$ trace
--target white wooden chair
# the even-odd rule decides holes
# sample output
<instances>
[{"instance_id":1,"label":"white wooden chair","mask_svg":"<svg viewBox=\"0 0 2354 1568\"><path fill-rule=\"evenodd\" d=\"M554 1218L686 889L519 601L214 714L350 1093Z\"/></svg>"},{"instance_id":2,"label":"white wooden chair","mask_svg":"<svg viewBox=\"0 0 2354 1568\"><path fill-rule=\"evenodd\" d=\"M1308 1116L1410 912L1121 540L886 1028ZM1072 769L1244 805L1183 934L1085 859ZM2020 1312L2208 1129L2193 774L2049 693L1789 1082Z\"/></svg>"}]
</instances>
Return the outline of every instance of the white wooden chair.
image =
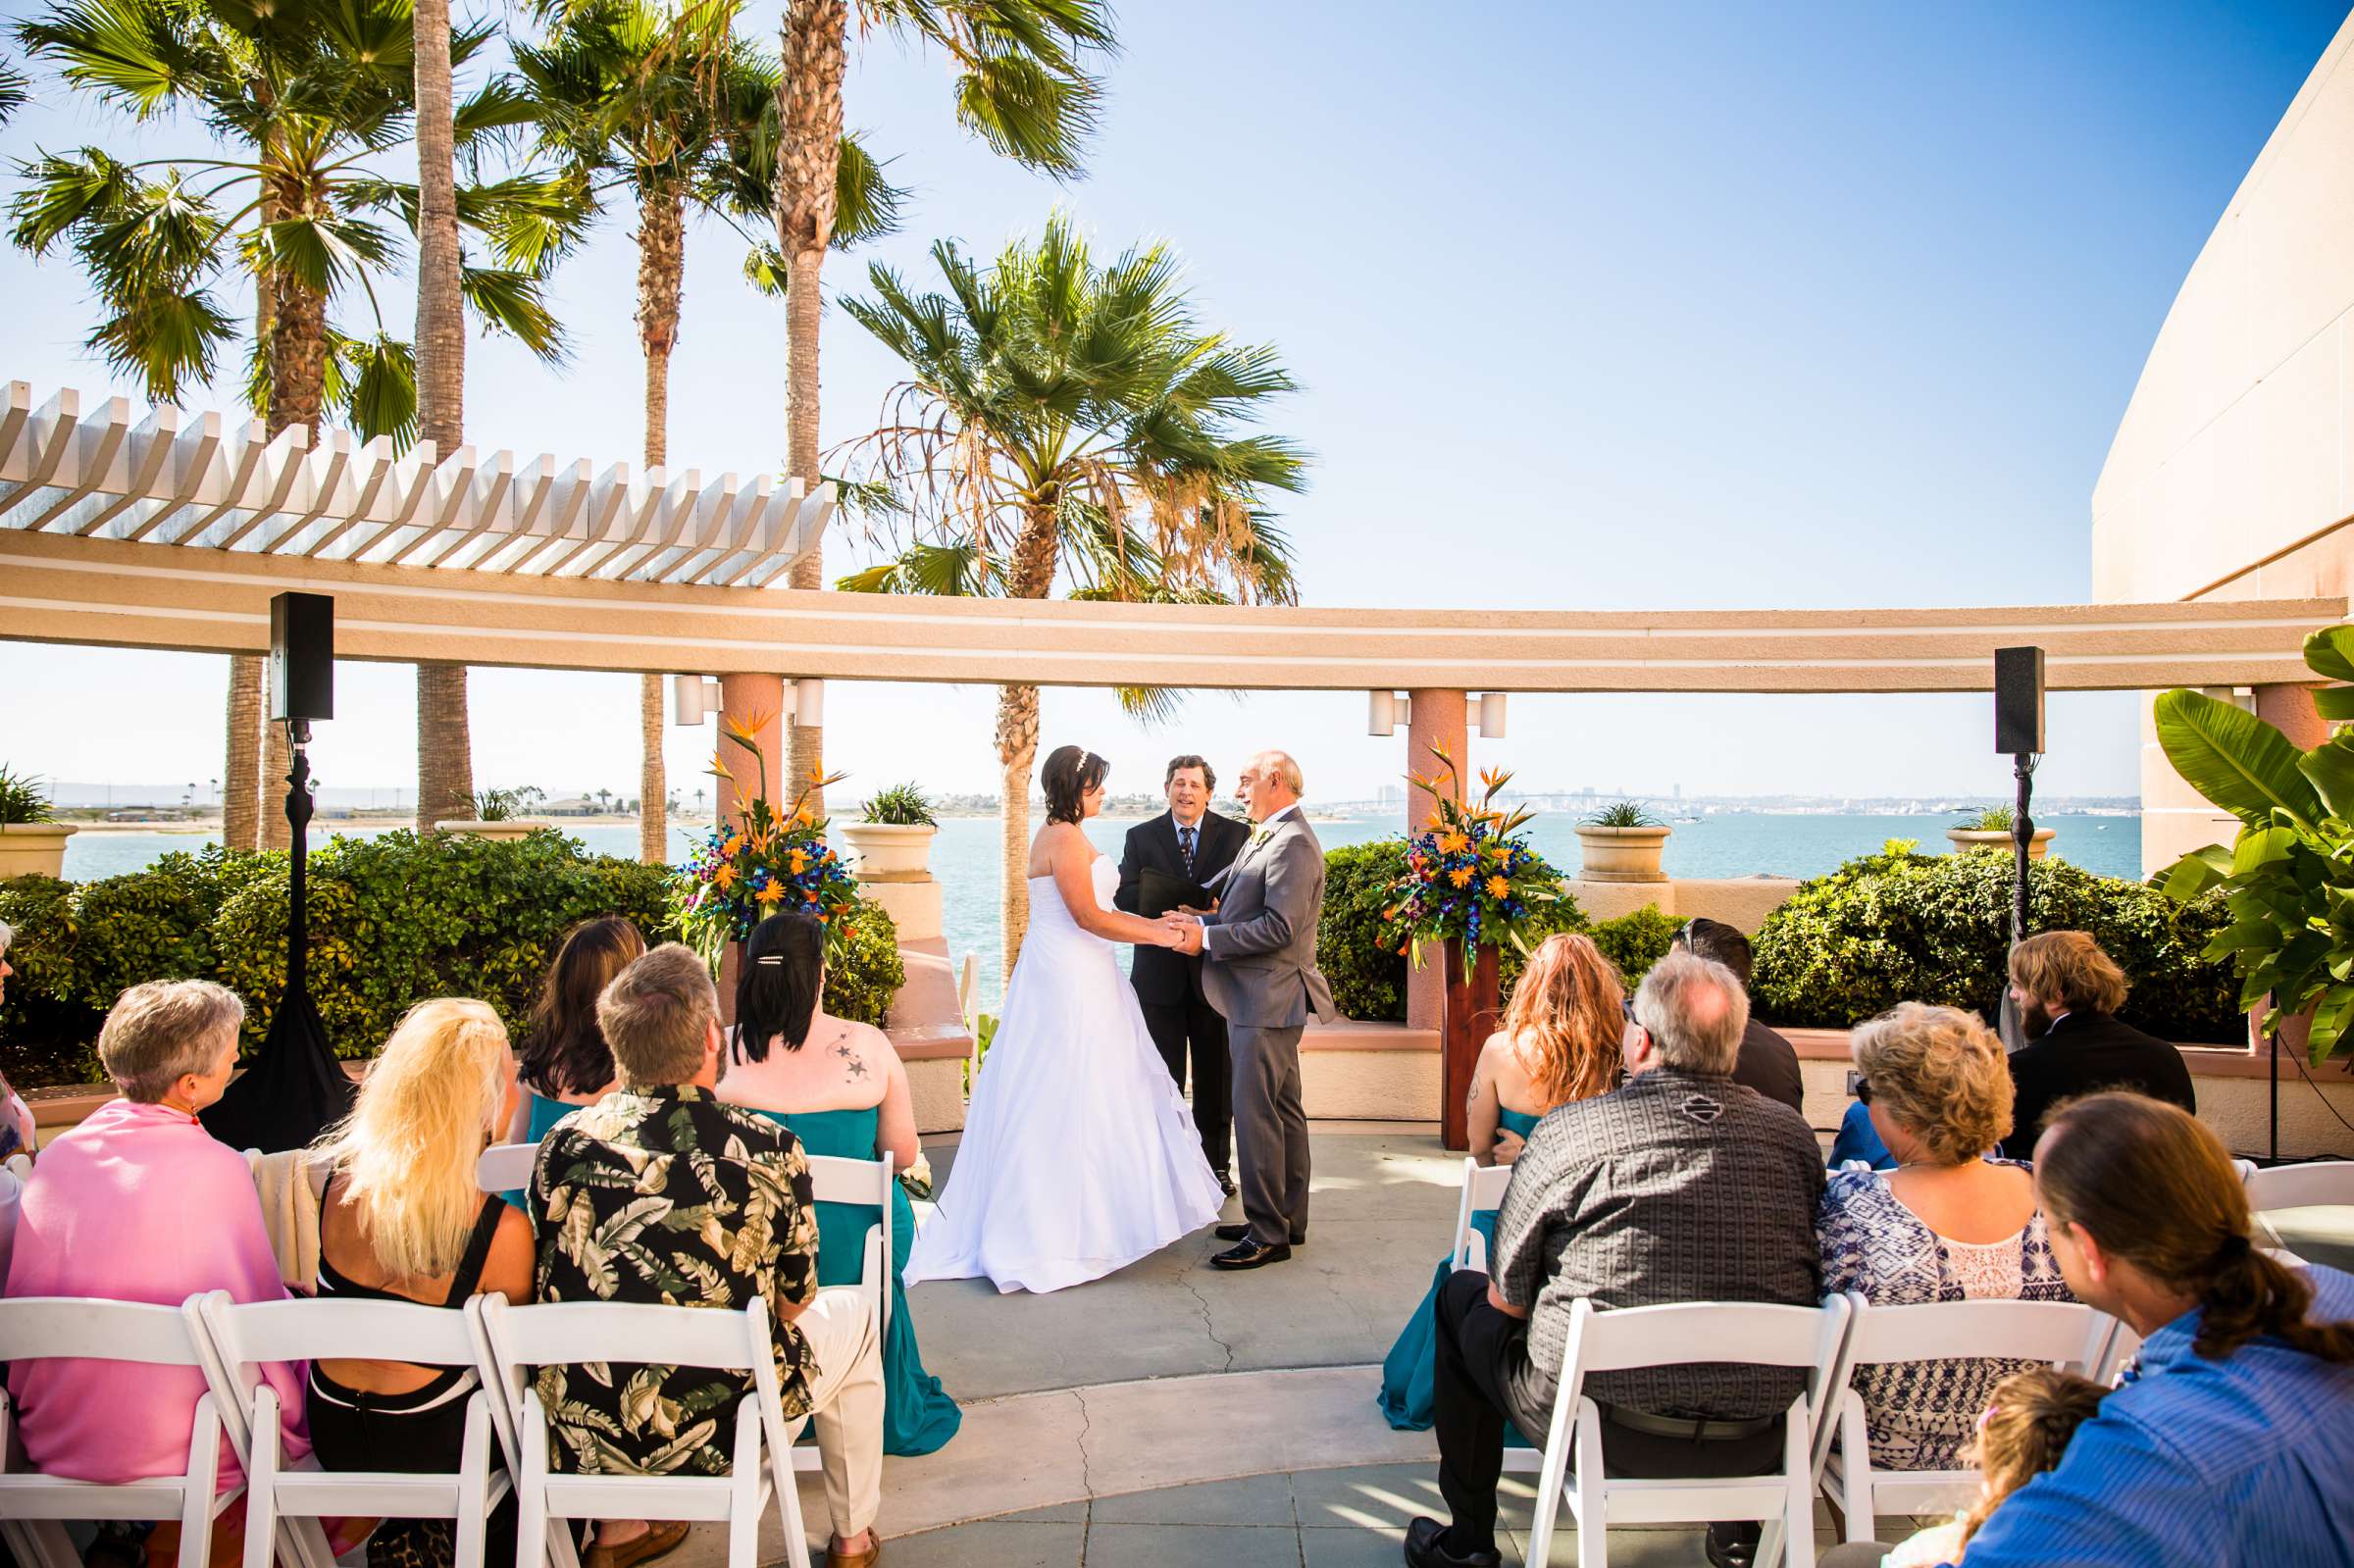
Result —
<instances>
[{"instance_id":1,"label":"white wooden chair","mask_svg":"<svg viewBox=\"0 0 2354 1568\"><path fill-rule=\"evenodd\" d=\"M2128 1325L2120 1320L2111 1319L2111 1338L2104 1346L2097 1367L2089 1374L2094 1381L2112 1389L2117 1386L2126 1364L2136 1356L2142 1344L2142 1337Z\"/></svg>"},{"instance_id":2,"label":"white wooden chair","mask_svg":"<svg viewBox=\"0 0 2354 1568\"><path fill-rule=\"evenodd\" d=\"M793 1477L793 1441L806 1418L784 1417L766 1305L756 1296L740 1311L597 1301L513 1307L498 1296L486 1296L472 1303L503 1400L512 1414L521 1456L514 1477L519 1512L518 1563L537 1563L543 1553L567 1554L554 1541L568 1533L549 1528L556 1521L602 1518L723 1520L730 1525L728 1568L756 1568L759 1518L773 1491L793 1568L809 1568L808 1548ZM550 1466L547 1418L530 1374L539 1366L598 1362L650 1363L750 1373L755 1388L737 1404L732 1425L732 1467L728 1475L588 1475L555 1472Z\"/></svg>"},{"instance_id":3,"label":"white wooden chair","mask_svg":"<svg viewBox=\"0 0 2354 1568\"><path fill-rule=\"evenodd\" d=\"M887 1153L873 1161L831 1156L807 1155L814 1201L849 1204L879 1205L880 1222L869 1230L858 1290L867 1297L876 1326L875 1339L879 1354L889 1326L893 1291L891 1286L895 1239L895 1157Z\"/></svg>"},{"instance_id":4,"label":"white wooden chair","mask_svg":"<svg viewBox=\"0 0 2354 1568\"><path fill-rule=\"evenodd\" d=\"M71 1480L18 1469L13 1407L0 1390L0 1521L8 1524L7 1540L27 1568L77 1568L78 1561L54 1522L70 1520L178 1520L182 1528L178 1560L181 1568L206 1568L213 1522L245 1489L220 1486L221 1443L225 1434L221 1409L209 1390L196 1399L184 1472L112 1484ZM0 1358L17 1365L55 1358L99 1359L204 1371L206 1364L196 1296L176 1307L77 1297L29 1297L0 1300Z\"/></svg>"},{"instance_id":5,"label":"white wooden chair","mask_svg":"<svg viewBox=\"0 0 2354 1568\"><path fill-rule=\"evenodd\" d=\"M1966 1357L2014 1359L2062 1366L2092 1377L2099 1369L2117 1322L2081 1303L1997 1299L1872 1307L1859 1291L1847 1295L1852 1314L1841 1367L1837 1370L1829 1418L1821 1423L1815 1442L1813 1467L1826 1494L1839 1504L1845 1518L1846 1541L1875 1540L1875 1514L1922 1515L1947 1513L1968 1505L1979 1492L1980 1475L1974 1468L1894 1472L1871 1466L1864 1398L1851 1385L1859 1367Z\"/></svg>"},{"instance_id":6,"label":"white wooden chair","mask_svg":"<svg viewBox=\"0 0 2354 1568\"><path fill-rule=\"evenodd\" d=\"M529 1189L538 1149L537 1142L493 1143L477 1159L477 1189L486 1192L502 1192Z\"/></svg>"},{"instance_id":7,"label":"white wooden chair","mask_svg":"<svg viewBox=\"0 0 2354 1568\"><path fill-rule=\"evenodd\" d=\"M202 1321L216 1355L214 1391L224 1406L234 1403L244 1411L249 1438L246 1551L243 1568L268 1568L270 1540L280 1521L321 1552L321 1566L333 1560L315 1521L339 1517L453 1518L457 1563L469 1566L483 1561L487 1517L510 1491L509 1475L490 1421L491 1394L480 1387L467 1396L461 1462L456 1473L323 1470L313 1457L288 1465L280 1442L278 1392L259 1373L260 1365L339 1357L391 1360L479 1372L478 1343L466 1311L400 1302L306 1299L239 1305L218 1290L202 1299Z\"/></svg>"},{"instance_id":8,"label":"white wooden chair","mask_svg":"<svg viewBox=\"0 0 2354 1568\"><path fill-rule=\"evenodd\" d=\"M1470 1227L1474 1213L1500 1208L1512 1172L1510 1165L1481 1166L1474 1158L1464 1158L1462 1189L1450 1251L1450 1272L1467 1269L1487 1272L1488 1260L1485 1239Z\"/></svg>"},{"instance_id":9,"label":"white wooden chair","mask_svg":"<svg viewBox=\"0 0 2354 1568\"><path fill-rule=\"evenodd\" d=\"M2287 1208L2354 1205L2354 1161L2313 1161L2253 1170L2244 1177L2250 1208L2258 1214Z\"/></svg>"},{"instance_id":10,"label":"white wooden chair","mask_svg":"<svg viewBox=\"0 0 2354 1568\"><path fill-rule=\"evenodd\" d=\"M1577 1528L1579 1568L1607 1568L1609 1526L1760 1519L1766 1527L1755 1557L1758 1568L1776 1568L1784 1550L1803 1568L1815 1563L1811 1444L1843 1352L1850 1308L1844 1296L1830 1295L1817 1308L1755 1303L1692 1303L1599 1311L1585 1298L1575 1303L1543 1458L1527 1557L1528 1568L1548 1568L1555 1524L1564 1493ZM1803 1368L1807 1385L1786 1410L1782 1459L1778 1472L1728 1478L1625 1478L1605 1476L1602 1411L1582 1391L1588 1374L1702 1362ZM1575 1475L1567 1476L1572 1441L1575 1444Z\"/></svg>"}]
</instances>

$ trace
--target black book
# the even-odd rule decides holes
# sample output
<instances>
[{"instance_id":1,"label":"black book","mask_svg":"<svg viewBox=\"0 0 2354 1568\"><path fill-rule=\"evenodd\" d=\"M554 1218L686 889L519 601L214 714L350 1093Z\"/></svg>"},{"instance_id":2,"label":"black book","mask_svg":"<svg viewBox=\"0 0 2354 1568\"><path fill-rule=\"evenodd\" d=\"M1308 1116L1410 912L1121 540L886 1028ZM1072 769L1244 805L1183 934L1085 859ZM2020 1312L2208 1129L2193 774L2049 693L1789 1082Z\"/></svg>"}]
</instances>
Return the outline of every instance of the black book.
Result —
<instances>
[{"instance_id":1,"label":"black book","mask_svg":"<svg viewBox=\"0 0 2354 1568\"><path fill-rule=\"evenodd\" d=\"M1154 919L1182 907L1208 910L1214 897L1203 885L1171 876L1151 867L1143 867L1139 886L1139 909L1144 918Z\"/></svg>"}]
</instances>

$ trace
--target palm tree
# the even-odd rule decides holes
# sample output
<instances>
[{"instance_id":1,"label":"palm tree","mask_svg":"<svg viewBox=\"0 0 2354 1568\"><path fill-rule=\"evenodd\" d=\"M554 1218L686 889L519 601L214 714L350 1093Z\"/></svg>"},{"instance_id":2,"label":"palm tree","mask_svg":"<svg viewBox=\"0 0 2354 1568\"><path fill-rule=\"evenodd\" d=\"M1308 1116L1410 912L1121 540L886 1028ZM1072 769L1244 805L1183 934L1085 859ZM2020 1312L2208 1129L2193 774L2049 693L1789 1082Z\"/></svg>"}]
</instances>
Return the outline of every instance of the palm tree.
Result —
<instances>
[{"instance_id":1,"label":"palm tree","mask_svg":"<svg viewBox=\"0 0 2354 1568\"><path fill-rule=\"evenodd\" d=\"M413 0L413 42L418 172L416 349L420 430L441 452L463 446L465 331L456 184L452 38L448 0ZM417 665L419 831L430 831L436 820L472 815L473 784L466 668L461 664L426 662Z\"/></svg>"},{"instance_id":2,"label":"palm tree","mask_svg":"<svg viewBox=\"0 0 2354 1568\"><path fill-rule=\"evenodd\" d=\"M11 202L12 240L39 257L68 245L95 285L103 317L87 342L161 401L214 376L240 324L214 295L230 277L250 274L257 293L246 391L271 436L297 423L315 434L330 409L363 435L389 434L404 444L417 430L416 368L410 346L386 330L376 283L396 262L396 245L374 216L417 209L416 190L372 172L368 160L398 146L411 132L413 23L409 0L288 0L261 9L230 0L58 0L16 33L31 55L57 63L67 82L142 122L181 109L203 125L210 144L181 155L127 163L94 146L40 155L18 166L29 185ZM499 265L467 269L464 292L479 316L551 359L561 357L561 336L538 292L537 276L581 221L562 183L526 174L471 182L469 226L489 239ZM232 848L284 838L259 800L260 660L231 658L224 834ZM521 118L518 95L496 80L456 110L456 141L474 155ZM357 336L333 325L330 312L356 296L366 304L373 330ZM469 28L451 41L454 57L469 58L489 40L488 29Z\"/></svg>"},{"instance_id":3,"label":"palm tree","mask_svg":"<svg viewBox=\"0 0 2354 1568\"><path fill-rule=\"evenodd\" d=\"M847 29L853 8L862 28L881 27L900 40L941 47L954 65L954 109L960 125L1001 155L1060 177L1075 176L1100 101L1101 83L1084 68L1090 50L1107 54L1115 47L1111 15L1102 0L784 0L774 201L779 260L787 287L787 474L815 488L819 483L819 356L822 264L841 216L837 206ZM789 772L797 780L823 777L821 730L795 725L791 731ZM791 574L790 587L823 588L822 550L812 549ZM822 792L810 804L823 815Z\"/></svg>"},{"instance_id":4,"label":"palm tree","mask_svg":"<svg viewBox=\"0 0 2354 1568\"><path fill-rule=\"evenodd\" d=\"M513 58L538 111L540 147L565 160L597 198L625 197L636 211L639 254L637 319L644 360L642 463L649 470L666 465L669 364L679 331L689 218L697 214L716 216L739 228L754 246L752 269L756 279L772 271L766 244L742 229L742 219L767 223L773 185L777 62L733 33L736 0L691 0L682 9L658 0L590 0L559 11L551 35L540 46L517 45ZM854 144L842 149L837 246L891 231L901 193L887 185L872 159ZM661 676L647 673L640 678L641 799L655 804L640 813L640 860L659 864L668 858L662 739L665 715Z\"/></svg>"},{"instance_id":5,"label":"palm tree","mask_svg":"<svg viewBox=\"0 0 2354 1568\"><path fill-rule=\"evenodd\" d=\"M844 298L844 308L908 366L909 379L888 394L880 428L850 445L868 498L905 521L906 545L894 560L838 585L872 591L979 592L1041 600L1066 570L1090 597L1296 601L1288 548L1264 508L1269 492L1303 488L1306 454L1286 438L1248 430L1265 400L1296 388L1272 346L1243 346L1197 325L1172 253L1154 244L1099 267L1067 220L1055 216L1038 241L1014 240L985 269L947 240L932 247L947 291L916 294L889 268L869 268L875 298ZM1030 777L1038 741L1038 687L1001 686L995 739L1002 771L1004 969L1009 974L1026 928ZM1151 712L1165 697L1134 692L1130 706Z\"/></svg>"}]
</instances>

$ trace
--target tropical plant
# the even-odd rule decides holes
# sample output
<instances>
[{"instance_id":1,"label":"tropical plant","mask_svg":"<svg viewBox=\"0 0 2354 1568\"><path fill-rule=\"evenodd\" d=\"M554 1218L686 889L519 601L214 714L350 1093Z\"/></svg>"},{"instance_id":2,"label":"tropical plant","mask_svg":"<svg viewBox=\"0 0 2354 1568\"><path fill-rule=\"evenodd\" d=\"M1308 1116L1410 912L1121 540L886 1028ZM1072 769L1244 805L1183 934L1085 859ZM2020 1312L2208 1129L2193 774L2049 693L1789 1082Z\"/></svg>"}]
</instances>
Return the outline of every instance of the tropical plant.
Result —
<instances>
[{"instance_id":1,"label":"tropical plant","mask_svg":"<svg viewBox=\"0 0 2354 1568\"><path fill-rule=\"evenodd\" d=\"M869 824L910 826L937 826L930 799L918 784L910 782L877 791L864 802L861 820Z\"/></svg>"},{"instance_id":2,"label":"tropical plant","mask_svg":"<svg viewBox=\"0 0 2354 1568\"><path fill-rule=\"evenodd\" d=\"M1330 984L1336 1007L1349 1019L1405 1022L1409 969L1407 957L1384 935L1384 913L1391 903L1391 888L1406 872L1408 843L1401 836L1327 850L1325 896L1318 927L1316 962ZM1574 897L1564 891L1557 901L1532 907L1524 930L1533 943L1557 932L1595 931ZM1508 1001L1526 964L1526 955L1509 944L1499 950L1500 996Z\"/></svg>"},{"instance_id":3,"label":"tropical plant","mask_svg":"<svg viewBox=\"0 0 2354 1568\"><path fill-rule=\"evenodd\" d=\"M734 34L737 0L588 0L580 4L541 0L552 28L541 44L516 44L513 60L537 111L539 147L572 168L595 200L626 202L636 219L638 332L643 356L643 466L649 471L666 466L670 359L678 338L690 219L709 214L737 228L753 248L746 265L757 281L773 273L774 237L747 229L747 220L771 226L775 173L778 69L774 56ZM840 154L834 245L841 248L891 230L903 193L889 185L862 147L846 136ZM661 676L640 677L641 800L659 803L666 798L662 746L665 720ZM658 806L640 811L640 858L652 864L668 859L665 812Z\"/></svg>"},{"instance_id":4,"label":"tropical plant","mask_svg":"<svg viewBox=\"0 0 2354 1568\"><path fill-rule=\"evenodd\" d=\"M1661 912L1654 904L1595 925L1590 933L1599 950L1618 971L1630 995L1648 970L1670 950L1686 920Z\"/></svg>"},{"instance_id":5,"label":"tropical plant","mask_svg":"<svg viewBox=\"0 0 2354 1568\"><path fill-rule=\"evenodd\" d=\"M2204 797L2243 824L2230 849L2211 845L2184 856L2163 878L2168 895L2185 900L2220 892L2232 918L2206 949L2210 958L2230 958L2241 980L2240 1003L2263 1011L2259 1026L2270 1037L2287 1016L2310 1014L2309 1055L2317 1066L2333 1054L2354 1054L2354 691L2341 685L2318 688L2311 695L2318 715L2331 726L2327 741L2302 749L2273 725L2233 704L2188 689L2168 690L2155 701L2156 733L2173 767ZM2316 631L2304 640L2304 661L2317 676L2331 682L2354 682L2354 624Z\"/></svg>"},{"instance_id":6,"label":"tropical plant","mask_svg":"<svg viewBox=\"0 0 2354 1568\"><path fill-rule=\"evenodd\" d=\"M774 273L787 284L787 476L819 485L819 358L822 265L842 217L839 205L847 32L854 14L859 26L943 52L953 66L952 102L957 124L997 153L1059 178L1075 177L1101 99L1101 83L1087 69L1087 58L1115 46L1107 0L784 0L774 186L777 240ZM796 778L823 774L821 728L802 724L792 731L790 768ZM794 563L788 585L808 590L825 586L822 552L813 547Z\"/></svg>"},{"instance_id":7,"label":"tropical plant","mask_svg":"<svg viewBox=\"0 0 2354 1568\"><path fill-rule=\"evenodd\" d=\"M1306 457L1292 441L1249 428L1268 400L1295 388L1272 346L1239 344L1197 324L1172 252L1153 244L1100 265L1067 218L1054 216L1039 240L1014 239L986 267L947 240L931 249L946 290L918 294L892 269L870 267L875 297L844 299L844 308L906 365L909 379L889 393L880 427L850 445L863 481L883 487L892 540L912 546L882 568L842 581L842 588L894 592L940 581L985 586L1016 599L1046 599L1065 570L1083 586L1123 598L1214 596L1291 602L1296 596L1288 548L1264 508L1269 492L1302 489ZM1009 974L1026 929L1030 778L1038 741L1038 688L1001 686L995 735L1002 774L1004 968Z\"/></svg>"},{"instance_id":8,"label":"tropical plant","mask_svg":"<svg viewBox=\"0 0 2354 1568\"><path fill-rule=\"evenodd\" d=\"M1458 940L1464 976L1471 976L1479 946L1510 946L1525 954L1532 949L1532 913L1561 899L1561 875L1536 853L1519 831L1534 815L1524 807L1508 814L1494 806L1495 797L1511 779L1510 772L1481 771L1482 793L1476 804L1464 800L1461 777L1445 746L1431 747L1440 769L1429 777L1410 777L1412 784L1432 797L1436 821L1421 833L1407 835L1407 868L1390 888L1391 903L1384 913L1384 939L1420 965L1425 943Z\"/></svg>"},{"instance_id":9,"label":"tropical plant","mask_svg":"<svg viewBox=\"0 0 2354 1568\"><path fill-rule=\"evenodd\" d=\"M511 788L493 788L478 792L471 796L471 809L476 820L484 822L501 822L515 820L544 798L544 792L537 786L524 785Z\"/></svg>"},{"instance_id":10,"label":"tropical plant","mask_svg":"<svg viewBox=\"0 0 2354 1568\"><path fill-rule=\"evenodd\" d=\"M1638 800L1629 799L1612 803L1589 813L1579 819L1580 826L1616 829L1661 827L1666 825Z\"/></svg>"},{"instance_id":11,"label":"tropical plant","mask_svg":"<svg viewBox=\"0 0 2354 1568\"><path fill-rule=\"evenodd\" d=\"M2013 832L2017 820L2015 807L2006 805L1995 805L1980 809L1955 825L1962 831L2009 833Z\"/></svg>"},{"instance_id":12,"label":"tropical plant","mask_svg":"<svg viewBox=\"0 0 2354 1568\"><path fill-rule=\"evenodd\" d=\"M775 716L757 714L722 719L723 735L750 754L756 771L757 787L747 794L722 760L715 758L710 772L736 785L742 803L741 821L717 820L696 851L670 876L673 918L685 940L716 966L727 943L744 941L761 919L773 913L804 911L827 926L830 951L846 938L845 920L860 902L853 880L824 837L827 822L816 814L810 798L819 785L840 779L808 780L788 810L777 812L768 798L767 763L756 734Z\"/></svg>"},{"instance_id":13,"label":"tropical plant","mask_svg":"<svg viewBox=\"0 0 2354 1568\"><path fill-rule=\"evenodd\" d=\"M0 126L4 126L29 99L29 82L25 73L12 63L0 62Z\"/></svg>"},{"instance_id":14,"label":"tropical plant","mask_svg":"<svg viewBox=\"0 0 2354 1568\"><path fill-rule=\"evenodd\" d=\"M39 777L15 773L4 765L0 765L0 826L43 824L54 820L50 794Z\"/></svg>"}]
</instances>

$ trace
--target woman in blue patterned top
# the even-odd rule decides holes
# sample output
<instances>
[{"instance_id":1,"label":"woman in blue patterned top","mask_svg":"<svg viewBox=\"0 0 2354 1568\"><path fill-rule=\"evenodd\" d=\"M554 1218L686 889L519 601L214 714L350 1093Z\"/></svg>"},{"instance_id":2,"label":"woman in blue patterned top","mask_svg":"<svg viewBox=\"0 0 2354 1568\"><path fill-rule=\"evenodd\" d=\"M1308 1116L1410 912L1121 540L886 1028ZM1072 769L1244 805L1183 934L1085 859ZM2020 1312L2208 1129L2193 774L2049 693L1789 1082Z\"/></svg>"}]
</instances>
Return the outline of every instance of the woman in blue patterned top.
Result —
<instances>
[{"instance_id":1,"label":"woman in blue patterned top","mask_svg":"<svg viewBox=\"0 0 2354 1568\"><path fill-rule=\"evenodd\" d=\"M1873 1305L1905 1305L1970 1299L2069 1300L2025 1166L1984 1157L2010 1130L2013 1089L2000 1039L1971 1013L1906 1002L1858 1028L1852 1037L1855 1061L1869 1088L1868 1115L1897 1163L1892 1171L1846 1171L1830 1176L1817 1213L1824 1291L1861 1291ZM1957 1358L1861 1367L1854 1381L1865 1406L1873 1466L1897 1470L1955 1469L1997 1382L2030 1364L2013 1359Z\"/></svg>"}]
</instances>

